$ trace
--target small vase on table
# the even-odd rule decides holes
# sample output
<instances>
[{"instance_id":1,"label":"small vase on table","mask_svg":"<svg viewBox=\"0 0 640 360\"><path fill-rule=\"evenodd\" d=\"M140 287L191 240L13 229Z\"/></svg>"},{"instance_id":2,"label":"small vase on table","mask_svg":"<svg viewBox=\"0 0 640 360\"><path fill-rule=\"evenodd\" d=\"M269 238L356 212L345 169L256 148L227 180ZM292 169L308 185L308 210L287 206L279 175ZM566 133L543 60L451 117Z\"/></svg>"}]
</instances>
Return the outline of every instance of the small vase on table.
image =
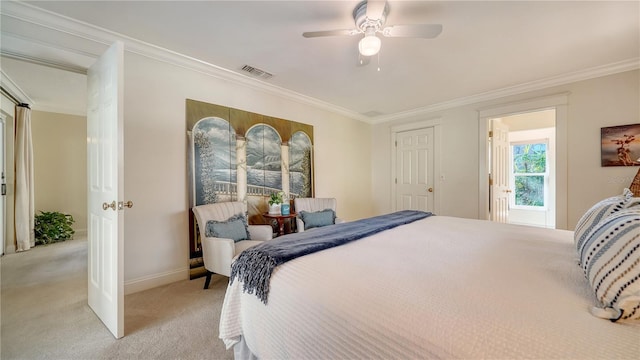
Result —
<instances>
[{"instance_id":1,"label":"small vase on table","mask_svg":"<svg viewBox=\"0 0 640 360\"><path fill-rule=\"evenodd\" d=\"M269 212L267 212L271 215L280 215L281 213L281 204L277 203L278 204L274 203L269 205Z\"/></svg>"}]
</instances>

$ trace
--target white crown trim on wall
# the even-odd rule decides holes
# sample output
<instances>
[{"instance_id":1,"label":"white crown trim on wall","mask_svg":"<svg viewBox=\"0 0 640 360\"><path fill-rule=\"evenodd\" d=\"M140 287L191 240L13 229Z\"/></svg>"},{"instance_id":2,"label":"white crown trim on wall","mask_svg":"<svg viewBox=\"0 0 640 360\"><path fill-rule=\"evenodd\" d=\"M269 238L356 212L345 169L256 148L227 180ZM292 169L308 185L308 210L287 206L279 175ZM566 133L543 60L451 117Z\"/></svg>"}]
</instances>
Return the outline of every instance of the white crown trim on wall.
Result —
<instances>
[{"instance_id":1,"label":"white crown trim on wall","mask_svg":"<svg viewBox=\"0 0 640 360\"><path fill-rule=\"evenodd\" d=\"M346 117L367 122L368 118L363 115L305 95L264 82L194 58L105 29L67 17L24 3L12 1L5 1L0 9L0 13L18 20L37 25L91 42L99 44L100 51L106 50L109 45L116 41L122 41L125 46L125 51L195 71L203 74L265 92L297 102L342 115ZM49 43L48 46L66 51L71 49ZM78 54L87 55L87 51L76 49ZM97 58L101 54L95 51L93 55Z\"/></svg>"},{"instance_id":2,"label":"white crown trim on wall","mask_svg":"<svg viewBox=\"0 0 640 360\"><path fill-rule=\"evenodd\" d=\"M386 116L380 116L368 121L374 124L410 118L435 112L466 105L488 101L505 97L562 85L571 83L638 69L640 68L640 57L628 60L584 70L549 78L491 91L428 106Z\"/></svg>"},{"instance_id":3,"label":"white crown trim on wall","mask_svg":"<svg viewBox=\"0 0 640 360\"><path fill-rule=\"evenodd\" d=\"M3 1L0 13L10 17L80 38L103 46L105 50L112 43L118 40L124 42L126 51L202 73L206 75L236 83L249 88L255 89L287 99L371 124L376 124L410 118L457 107L570 83L633 70L640 68L640 57L549 78L491 91L393 114L371 117L283 88L232 71L182 54L89 24L72 19L25 3L13 1ZM48 44L54 48L69 51L69 49L60 47L54 44ZM81 51L77 52L86 55L86 51Z\"/></svg>"},{"instance_id":4,"label":"white crown trim on wall","mask_svg":"<svg viewBox=\"0 0 640 360\"><path fill-rule=\"evenodd\" d=\"M26 103L33 107L35 103L7 74L0 69L0 85L6 90L20 102L22 103Z\"/></svg>"}]
</instances>

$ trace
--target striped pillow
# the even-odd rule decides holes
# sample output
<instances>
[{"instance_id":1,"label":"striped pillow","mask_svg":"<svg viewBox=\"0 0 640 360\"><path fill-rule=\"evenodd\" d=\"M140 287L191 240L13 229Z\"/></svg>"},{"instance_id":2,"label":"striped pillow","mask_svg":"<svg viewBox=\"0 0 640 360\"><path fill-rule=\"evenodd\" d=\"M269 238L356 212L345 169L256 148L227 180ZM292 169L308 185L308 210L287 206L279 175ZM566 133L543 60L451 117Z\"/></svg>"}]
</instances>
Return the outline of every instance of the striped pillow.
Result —
<instances>
[{"instance_id":1,"label":"striped pillow","mask_svg":"<svg viewBox=\"0 0 640 360\"><path fill-rule=\"evenodd\" d=\"M576 226L574 234L574 242L579 253L582 251L586 238L595 226L601 221L610 215L627 207L632 204L633 194L628 188L625 188L622 195L615 196L602 200L594 205L581 217ZM635 200L634 204L638 202Z\"/></svg>"},{"instance_id":2,"label":"striped pillow","mask_svg":"<svg viewBox=\"0 0 640 360\"><path fill-rule=\"evenodd\" d=\"M596 225L586 238L579 254L583 271L602 308L595 307L591 310L593 315L614 321L640 321L640 207L627 208L607 217Z\"/></svg>"}]
</instances>

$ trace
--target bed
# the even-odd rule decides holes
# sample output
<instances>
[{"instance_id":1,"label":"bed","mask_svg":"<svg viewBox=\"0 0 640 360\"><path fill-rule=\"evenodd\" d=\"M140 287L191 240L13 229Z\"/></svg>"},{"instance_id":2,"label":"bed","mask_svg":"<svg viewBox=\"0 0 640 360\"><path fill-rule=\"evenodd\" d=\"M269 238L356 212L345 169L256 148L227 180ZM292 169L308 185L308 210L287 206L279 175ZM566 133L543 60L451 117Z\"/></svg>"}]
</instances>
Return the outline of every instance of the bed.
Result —
<instances>
[{"instance_id":1,"label":"bed","mask_svg":"<svg viewBox=\"0 0 640 360\"><path fill-rule=\"evenodd\" d=\"M615 323L592 316L589 309L597 303L579 264L572 232L442 216L432 216L342 245L294 259L281 265L272 273L267 305L253 294L244 292L242 280L231 281L226 293L219 326L219 336L229 348L234 347L235 358L286 359L355 359L480 358L503 359L640 359L640 323Z\"/></svg>"}]
</instances>

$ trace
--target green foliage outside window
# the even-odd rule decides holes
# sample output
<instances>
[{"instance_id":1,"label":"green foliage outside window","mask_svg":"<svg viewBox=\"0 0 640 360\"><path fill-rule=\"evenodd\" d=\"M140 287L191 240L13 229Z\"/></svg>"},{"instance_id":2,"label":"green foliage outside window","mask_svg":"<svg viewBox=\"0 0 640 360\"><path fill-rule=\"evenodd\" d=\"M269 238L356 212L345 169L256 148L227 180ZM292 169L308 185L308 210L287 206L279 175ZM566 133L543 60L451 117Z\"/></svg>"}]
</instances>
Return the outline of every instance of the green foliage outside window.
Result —
<instances>
[{"instance_id":1,"label":"green foliage outside window","mask_svg":"<svg viewBox=\"0 0 640 360\"><path fill-rule=\"evenodd\" d=\"M539 207L544 206L544 176L515 176L515 201L516 205L525 206L537 206Z\"/></svg>"},{"instance_id":2,"label":"green foliage outside window","mask_svg":"<svg viewBox=\"0 0 640 360\"><path fill-rule=\"evenodd\" d=\"M514 173L546 173L546 144L542 143L536 144L527 144L513 145Z\"/></svg>"},{"instance_id":3,"label":"green foliage outside window","mask_svg":"<svg viewBox=\"0 0 640 360\"><path fill-rule=\"evenodd\" d=\"M512 146L513 158L513 171L515 179L515 205L524 206L535 206L540 207L544 206L544 188L546 168L546 161L547 145L544 143L537 143L533 144L520 144Z\"/></svg>"}]
</instances>

